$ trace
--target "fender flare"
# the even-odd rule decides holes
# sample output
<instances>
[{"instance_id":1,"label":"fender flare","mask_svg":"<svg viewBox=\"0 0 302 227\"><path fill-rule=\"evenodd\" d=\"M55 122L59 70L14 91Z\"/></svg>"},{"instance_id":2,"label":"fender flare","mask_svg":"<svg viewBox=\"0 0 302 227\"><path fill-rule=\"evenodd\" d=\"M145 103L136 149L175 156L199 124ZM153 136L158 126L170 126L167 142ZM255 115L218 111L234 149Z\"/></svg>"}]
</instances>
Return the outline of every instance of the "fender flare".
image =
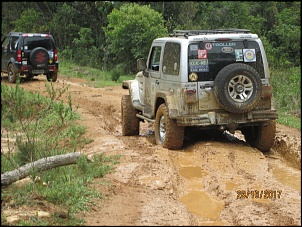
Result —
<instances>
[{"instance_id":1,"label":"fender flare","mask_svg":"<svg viewBox=\"0 0 302 227\"><path fill-rule=\"evenodd\" d=\"M173 96L169 93L171 92L161 91L156 94L156 102L154 108L154 116L155 116L157 111L159 107L162 103L165 103L168 110L169 116L171 118L173 118L173 106L170 104L174 102L171 101ZM164 101L159 101L162 100Z\"/></svg>"}]
</instances>

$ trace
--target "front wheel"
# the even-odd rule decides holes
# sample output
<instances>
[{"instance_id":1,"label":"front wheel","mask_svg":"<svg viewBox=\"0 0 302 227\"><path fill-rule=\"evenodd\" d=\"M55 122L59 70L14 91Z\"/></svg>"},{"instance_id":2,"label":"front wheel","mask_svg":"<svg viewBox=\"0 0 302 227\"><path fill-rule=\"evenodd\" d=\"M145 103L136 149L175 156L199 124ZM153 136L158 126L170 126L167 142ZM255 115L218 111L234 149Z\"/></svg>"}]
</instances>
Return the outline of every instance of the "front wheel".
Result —
<instances>
[{"instance_id":1,"label":"front wheel","mask_svg":"<svg viewBox=\"0 0 302 227\"><path fill-rule=\"evenodd\" d=\"M13 65L14 64L9 64L8 69L8 81L11 83L15 83L17 79L17 75L15 71L15 69Z\"/></svg>"},{"instance_id":2,"label":"front wheel","mask_svg":"<svg viewBox=\"0 0 302 227\"><path fill-rule=\"evenodd\" d=\"M181 149L183 145L184 139L184 127L179 127L174 119L170 119L168 114L168 110L165 104L161 104L158 109L157 114L156 112L155 127L155 138L156 144L161 145L166 148L173 150Z\"/></svg>"},{"instance_id":3,"label":"front wheel","mask_svg":"<svg viewBox=\"0 0 302 227\"><path fill-rule=\"evenodd\" d=\"M138 111L134 108L133 108L131 103L131 99L130 95L123 95L121 102L121 106L122 124L122 135L125 136L130 136L139 135L139 123L140 121L138 117L136 117L136 115Z\"/></svg>"},{"instance_id":4,"label":"front wheel","mask_svg":"<svg viewBox=\"0 0 302 227\"><path fill-rule=\"evenodd\" d=\"M268 152L273 146L275 141L276 129L276 122L275 120L271 120L263 123L261 123L257 126L251 126L241 129L243 135L244 135L246 142L252 146L263 152Z\"/></svg>"}]
</instances>

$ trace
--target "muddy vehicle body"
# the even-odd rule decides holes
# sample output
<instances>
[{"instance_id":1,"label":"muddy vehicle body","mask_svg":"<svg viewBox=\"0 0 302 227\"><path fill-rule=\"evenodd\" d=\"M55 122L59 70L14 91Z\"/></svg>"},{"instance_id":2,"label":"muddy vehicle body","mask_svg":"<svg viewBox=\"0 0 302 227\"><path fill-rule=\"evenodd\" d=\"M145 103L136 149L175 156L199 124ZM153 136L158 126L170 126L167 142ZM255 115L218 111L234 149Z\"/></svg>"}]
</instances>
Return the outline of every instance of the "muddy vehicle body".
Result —
<instances>
[{"instance_id":1,"label":"muddy vehicle body","mask_svg":"<svg viewBox=\"0 0 302 227\"><path fill-rule=\"evenodd\" d=\"M246 29L219 29L215 30L176 30L168 37L158 38L153 41L147 60L137 59L138 71L134 80L123 81L122 87L129 90L129 95L124 95L121 100L122 118L122 132L123 136L139 135L139 121L148 121L154 123L156 144L160 144L169 149L181 149L183 145L185 127L197 127L203 130L216 130L220 132L227 131L234 134L237 129L242 132L247 143L263 152L269 151L274 143L276 128L277 113L273 103L273 96L268 64L264 48L260 38Z\"/></svg>"}]
</instances>

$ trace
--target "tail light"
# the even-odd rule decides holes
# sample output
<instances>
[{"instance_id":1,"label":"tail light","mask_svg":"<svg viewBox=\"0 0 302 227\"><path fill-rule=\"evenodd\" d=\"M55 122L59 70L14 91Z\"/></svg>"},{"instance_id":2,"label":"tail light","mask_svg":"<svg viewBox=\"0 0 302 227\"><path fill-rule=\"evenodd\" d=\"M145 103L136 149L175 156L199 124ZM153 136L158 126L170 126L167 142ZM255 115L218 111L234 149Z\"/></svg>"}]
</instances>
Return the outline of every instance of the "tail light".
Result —
<instances>
[{"instance_id":1,"label":"tail light","mask_svg":"<svg viewBox=\"0 0 302 227\"><path fill-rule=\"evenodd\" d=\"M192 103L197 101L196 90L194 89L186 89L184 92L184 101L187 103Z\"/></svg>"},{"instance_id":2,"label":"tail light","mask_svg":"<svg viewBox=\"0 0 302 227\"><path fill-rule=\"evenodd\" d=\"M17 61L20 62L21 62L22 58L22 51L21 50L17 50Z\"/></svg>"},{"instance_id":3,"label":"tail light","mask_svg":"<svg viewBox=\"0 0 302 227\"><path fill-rule=\"evenodd\" d=\"M268 85L267 86L263 86L262 89L262 97L265 99L271 98L272 94L272 87Z\"/></svg>"},{"instance_id":4,"label":"tail light","mask_svg":"<svg viewBox=\"0 0 302 227\"><path fill-rule=\"evenodd\" d=\"M58 61L58 59L57 50L55 48L54 53L54 62Z\"/></svg>"},{"instance_id":5,"label":"tail light","mask_svg":"<svg viewBox=\"0 0 302 227\"><path fill-rule=\"evenodd\" d=\"M28 66L26 65L27 66L24 65L21 67L22 71L28 71Z\"/></svg>"}]
</instances>

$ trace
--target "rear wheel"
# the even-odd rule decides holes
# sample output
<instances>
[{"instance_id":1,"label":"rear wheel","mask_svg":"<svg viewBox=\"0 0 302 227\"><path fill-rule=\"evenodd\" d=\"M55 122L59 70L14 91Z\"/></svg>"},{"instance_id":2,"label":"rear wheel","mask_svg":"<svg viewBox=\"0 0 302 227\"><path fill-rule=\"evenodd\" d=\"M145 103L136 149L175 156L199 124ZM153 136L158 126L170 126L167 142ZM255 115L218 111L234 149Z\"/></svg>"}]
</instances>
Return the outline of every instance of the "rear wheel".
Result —
<instances>
[{"instance_id":1,"label":"rear wheel","mask_svg":"<svg viewBox=\"0 0 302 227\"><path fill-rule=\"evenodd\" d=\"M267 152L273 147L275 139L276 131L276 122L275 120L271 120L263 123L261 123L257 126L251 126L241 129L243 135L244 135L246 142L250 144L253 148L254 147L263 152Z\"/></svg>"},{"instance_id":2,"label":"rear wheel","mask_svg":"<svg viewBox=\"0 0 302 227\"><path fill-rule=\"evenodd\" d=\"M14 64L9 64L8 69L8 81L11 83L15 83L17 79L17 75L15 71L15 69L13 65Z\"/></svg>"},{"instance_id":3,"label":"rear wheel","mask_svg":"<svg viewBox=\"0 0 302 227\"><path fill-rule=\"evenodd\" d=\"M139 123L140 121L138 117L136 117L136 115L138 111L134 108L133 108L131 103L131 99L130 95L125 95L122 97L121 104L122 124L122 135L124 136L128 136L139 135Z\"/></svg>"},{"instance_id":4,"label":"rear wheel","mask_svg":"<svg viewBox=\"0 0 302 227\"><path fill-rule=\"evenodd\" d=\"M168 110L165 104L161 104L158 109L157 114L156 112L155 127L155 138L156 144L161 145L166 148L173 150L181 149L183 145L184 139L184 127L179 127L174 119L170 119L168 114Z\"/></svg>"},{"instance_id":5,"label":"rear wheel","mask_svg":"<svg viewBox=\"0 0 302 227\"><path fill-rule=\"evenodd\" d=\"M52 73L47 74L46 76L48 81L56 82L57 81L57 77L58 77L57 73L52 72Z\"/></svg>"}]
</instances>

